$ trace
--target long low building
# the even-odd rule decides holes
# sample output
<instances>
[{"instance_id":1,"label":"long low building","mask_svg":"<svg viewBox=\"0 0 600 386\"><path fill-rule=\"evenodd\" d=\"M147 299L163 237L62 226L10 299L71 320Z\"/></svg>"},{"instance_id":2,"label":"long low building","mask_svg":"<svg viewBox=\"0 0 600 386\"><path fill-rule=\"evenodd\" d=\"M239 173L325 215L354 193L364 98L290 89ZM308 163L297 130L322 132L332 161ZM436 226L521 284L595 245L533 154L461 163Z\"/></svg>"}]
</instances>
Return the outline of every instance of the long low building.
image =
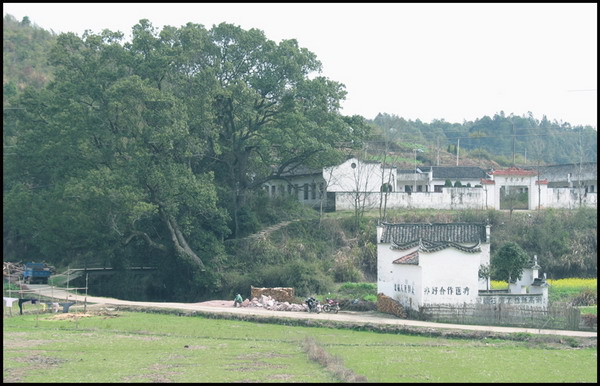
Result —
<instances>
[{"instance_id":1,"label":"long low building","mask_svg":"<svg viewBox=\"0 0 600 386\"><path fill-rule=\"evenodd\" d=\"M265 191L270 197L293 196L306 205L329 211L342 210L352 210L358 208L373 209L384 207L391 209L482 209L510 210L555 208L571 209L583 206L597 208L597 184L596 163L545 166L538 168L510 168L486 171L478 167L444 167L434 166L417 168L413 170L399 170L395 167L375 162L364 162L356 158L351 158L339 165L318 170L305 170L274 179L262 185Z\"/></svg>"}]
</instances>

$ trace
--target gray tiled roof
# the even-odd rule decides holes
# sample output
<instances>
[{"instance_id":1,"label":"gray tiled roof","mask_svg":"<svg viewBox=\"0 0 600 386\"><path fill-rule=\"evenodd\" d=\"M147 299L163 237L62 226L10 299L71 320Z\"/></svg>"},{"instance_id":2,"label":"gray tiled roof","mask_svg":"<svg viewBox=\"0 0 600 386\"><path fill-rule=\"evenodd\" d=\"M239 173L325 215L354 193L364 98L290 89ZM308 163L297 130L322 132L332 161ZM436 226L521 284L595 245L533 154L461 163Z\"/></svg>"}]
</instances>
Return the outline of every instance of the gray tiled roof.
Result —
<instances>
[{"instance_id":1,"label":"gray tiled roof","mask_svg":"<svg viewBox=\"0 0 600 386\"><path fill-rule=\"evenodd\" d=\"M432 242L474 243L483 242L486 240L486 228L485 224L475 223L439 223L427 224L423 223L413 224L396 224L382 223L383 228L381 243L389 243L393 242L399 245L411 243L417 240L423 239Z\"/></svg>"},{"instance_id":2,"label":"gray tiled roof","mask_svg":"<svg viewBox=\"0 0 600 386\"><path fill-rule=\"evenodd\" d=\"M541 179L547 179L551 182L558 181L566 181L568 173L571 173L571 180L577 180L579 173L579 164L560 164L558 165L532 166L525 166L524 169L533 170L539 170ZM582 179L597 179L597 162L588 162L581 164Z\"/></svg>"}]
</instances>

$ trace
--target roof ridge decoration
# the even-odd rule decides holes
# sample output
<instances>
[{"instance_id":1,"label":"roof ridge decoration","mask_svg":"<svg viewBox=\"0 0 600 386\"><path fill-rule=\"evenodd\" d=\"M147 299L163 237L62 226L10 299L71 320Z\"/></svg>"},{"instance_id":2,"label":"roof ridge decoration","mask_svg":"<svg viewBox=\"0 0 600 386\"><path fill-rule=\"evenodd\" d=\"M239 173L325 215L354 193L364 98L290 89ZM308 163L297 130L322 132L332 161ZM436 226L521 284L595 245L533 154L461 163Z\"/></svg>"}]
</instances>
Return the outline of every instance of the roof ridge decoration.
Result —
<instances>
[{"instance_id":1,"label":"roof ridge decoration","mask_svg":"<svg viewBox=\"0 0 600 386\"><path fill-rule=\"evenodd\" d=\"M425 252L430 253L449 248L453 248L468 253L476 253L481 252L481 242L479 241L471 246L465 246L455 242L449 241L432 241L420 238L404 243L398 243L394 241L391 242L391 249L396 250L406 250L418 246L418 249L414 252Z\"/></svg>"},{"instance_id":2,"label":"roof ridge decoration","mask_svg":"<svg viewBox=\"0 0 600 386\"><path fill-rule=\"evenodd\" d=\"M406 250L414 247L418 245L420 240L415 240L404 243L398 243L393 240L391 242L391 249L400 250Z\"/></svg>"},{"instance_id":3,"label":"roof ridge decoration","mask_svg":"<svg viewBox=\"0 0 600 386\"><path fill-rule=\"evenodd\" d=\"M421 251L430 253L435 252L451 247L464 252L469 253L474 253L481 252L480 241L475 244L471 246L464 246L460 244L450 241L432 242L424 239L420 241L419 250Z\"/></svg>"}]
</instances>

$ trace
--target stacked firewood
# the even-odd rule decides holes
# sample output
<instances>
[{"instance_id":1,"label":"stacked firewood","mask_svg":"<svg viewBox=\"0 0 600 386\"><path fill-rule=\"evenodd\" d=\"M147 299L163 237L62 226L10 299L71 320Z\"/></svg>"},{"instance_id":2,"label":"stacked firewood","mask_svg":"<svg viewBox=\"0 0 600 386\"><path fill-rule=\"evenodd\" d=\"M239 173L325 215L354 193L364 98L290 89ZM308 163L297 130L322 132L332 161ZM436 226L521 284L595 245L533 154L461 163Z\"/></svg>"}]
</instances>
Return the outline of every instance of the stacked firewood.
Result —
<instances>
[{"instance_id":1,"label":"stacked firewood","mask_svg":"<svg viewBox=\"0 0 600 386\"><path fill-rule=\"evenodd\" d=\"M255 298L260 299L261 295L270 296L275 300L279 302L287 302L292 303L295 299L294 288L288 287L281 287L265 288L255 287L251 286L251 298Z\"/></svg>"},{"instance_id":2,"label":"stacked firewood","mask_svg":"<svg viewBox=\"0 0 600 386\"><path fill-rule=\"evenodd\" d=\"M391 314L401 318L407 318L406 312L403 306L397 301L387 296L380 292L377 296L377 310L380 312Z\"/></svg>"}]
</instances>

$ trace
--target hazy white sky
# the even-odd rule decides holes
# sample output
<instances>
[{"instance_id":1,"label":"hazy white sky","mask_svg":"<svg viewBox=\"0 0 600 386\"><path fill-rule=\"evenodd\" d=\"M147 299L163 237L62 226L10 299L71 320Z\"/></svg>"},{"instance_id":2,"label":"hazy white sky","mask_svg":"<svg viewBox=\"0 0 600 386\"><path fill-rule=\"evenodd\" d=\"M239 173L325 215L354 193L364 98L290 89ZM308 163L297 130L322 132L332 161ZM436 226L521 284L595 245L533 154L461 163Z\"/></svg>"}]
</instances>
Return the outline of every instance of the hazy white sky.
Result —
<instances>
[{"instance_id":1,"label":"hazy white sky","mask_svg":"<svg viewBox=\"0 0 600 386\"><path fill-rule=\"evenodd\" d=\"M426 122L437 119L460 123L503 111L507 114L523 115L531 111L538 120L545 114L547 119L597 127L597 3L535 3L457 4L431 3L324 3L146 3L4 3L4 14L10 14L21 20L24 15L40 27L57 32L74 32L81 35L86 28L99 33L102 29L119 30L128 36L133 25L145 18L160 30L164 25L179 27L189 22L203 24L207 29L222 22L236 24L245 29L256 28L264 31L268 39L278 42L284 39L297 39L300 46L312 51L323 64L323 75L344 84L348 93L341 112L346 115L359 114L371 120L380 112Z\"/></svg>"}]
</instances>

